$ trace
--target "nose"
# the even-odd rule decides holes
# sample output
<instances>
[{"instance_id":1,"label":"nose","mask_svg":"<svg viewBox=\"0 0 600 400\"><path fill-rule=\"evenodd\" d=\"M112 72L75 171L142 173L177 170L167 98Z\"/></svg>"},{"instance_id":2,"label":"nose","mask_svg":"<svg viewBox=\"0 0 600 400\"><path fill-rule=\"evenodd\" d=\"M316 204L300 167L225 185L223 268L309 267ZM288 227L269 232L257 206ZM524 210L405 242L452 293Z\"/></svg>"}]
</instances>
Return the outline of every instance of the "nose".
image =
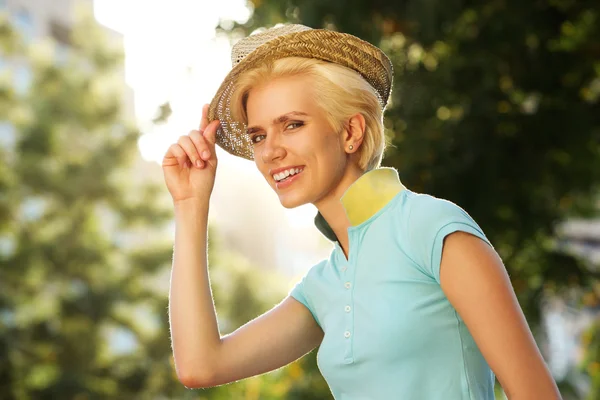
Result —
<instances>
[{"instance_id":1,"label":"nose","mask_svg":"<svg viewBox=\"0 0 600 400\"><path fill-rule=\"evenodd\" d=\"M263 140L264 142L259 148L261 160L266 164L271 163L278 159L281 159L285 156L286 152L277 133L271 133Z\"/></svg>"}]
</instances>

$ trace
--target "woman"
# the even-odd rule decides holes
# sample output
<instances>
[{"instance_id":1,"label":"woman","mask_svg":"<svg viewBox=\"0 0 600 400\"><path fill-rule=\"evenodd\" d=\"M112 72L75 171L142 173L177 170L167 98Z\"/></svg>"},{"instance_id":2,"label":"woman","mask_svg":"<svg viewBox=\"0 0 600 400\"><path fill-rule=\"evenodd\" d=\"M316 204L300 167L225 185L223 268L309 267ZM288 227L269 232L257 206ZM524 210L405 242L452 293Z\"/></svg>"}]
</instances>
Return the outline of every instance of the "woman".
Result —
<instances>
[{"instance_id":1,"label":"woman","mask_svg":"<svg viewBox=\"0 0 600 400\"><path fill-rule=\"evenodd\" d=\"M392 64L381 50L350 35L291 24L242 39L233 49L233 67L209 107L204 106L201 127L185 135L169 148L163 162L164 176L175 205L176 233L169 306L173 348L177 375L184 385L194 388L219 385L273 370L292 362L318 346L318 364L336 399L493 399L494 376L499 379L509 399L556 399L561 398L535 343L514 294L504 266L478 225L459 207L450 202L410 191L402 185L395 169L379 167L385 146L382 117L392 86ZM312 202L318 210L314 224L335 245L329 258L313 266L278 306L226 336L219 335L207 270L207 217L217 164L215 144L238 156L253 160L286 209Z\"/></svg>"}]
</instances>

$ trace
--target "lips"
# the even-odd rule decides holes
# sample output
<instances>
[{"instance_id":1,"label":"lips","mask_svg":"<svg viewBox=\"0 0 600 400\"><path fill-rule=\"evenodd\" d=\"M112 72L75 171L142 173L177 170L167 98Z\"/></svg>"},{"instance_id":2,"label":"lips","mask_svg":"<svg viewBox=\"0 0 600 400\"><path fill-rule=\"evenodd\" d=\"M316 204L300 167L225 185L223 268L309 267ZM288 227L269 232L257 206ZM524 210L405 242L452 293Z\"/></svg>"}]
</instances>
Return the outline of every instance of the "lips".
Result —
<instances>
[{"instance_id":1,"label":"lips","mask_svg":"<svg viewBox=\"0 0 600 400\"><path fill-rule=\"evenodd\" d=\"M304 168L300 167L301 168L293 168L287 169L283 171L280 173L273 174L273 178L278 182L280 182L302 172ZM286 171L293 171L288 173L288 175L285 174Z\"/></svg>"},{"instance_id":2,"label":"lips","mask_svg":"<svg viewBox=\"0 0 600 400\"><path fill-rule=\"evenodd\" d=\"M271 170L269 170L269 175L273 176L287 170L294 169L303 169L304 167L304 165L290 165L292 166L288 166Z\"/></svg>"},{"instance_id":3,"label":"lips","mask_svg":"<svg viewBox=\"0 0 600 400\"><path fill-rule=\"evenodd\" d=\"M292 176L290 176L284 180L277 182L276 180L276 188L280 190L288 187L294 183L296 181L303 175L304 171L304 168L302 171Z\"/></svg>"}]
</instances>

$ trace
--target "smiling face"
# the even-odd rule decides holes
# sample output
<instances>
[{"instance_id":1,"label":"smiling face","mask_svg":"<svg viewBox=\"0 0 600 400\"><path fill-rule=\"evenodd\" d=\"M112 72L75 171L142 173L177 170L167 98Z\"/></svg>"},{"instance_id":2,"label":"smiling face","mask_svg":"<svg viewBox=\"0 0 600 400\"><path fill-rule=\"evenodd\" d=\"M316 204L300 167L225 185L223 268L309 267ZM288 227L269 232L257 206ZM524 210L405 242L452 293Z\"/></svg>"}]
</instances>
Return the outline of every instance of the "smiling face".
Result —
<instances>
[{"instance_id":1,"label":"smiling face","mask_svg":"<svg viewBox=\"0 0 600 400\"><path fill-rule=\"evenodd\" d=\"M296 76L275 79L250 91L247 99L246 110L248 121L248 132L254 145L254 158L256 165L269 184L276 191L282 205L287 208L292 208L309 203L316 204L337 188L348 167L349 160L343 146L343 132L335 132L327 121L325 113L317 106L310 88L310 78L305 76ZM277 181L272 173L283 169L302 169L300 173L281 182Z\"/></svg>"}]
</instances>

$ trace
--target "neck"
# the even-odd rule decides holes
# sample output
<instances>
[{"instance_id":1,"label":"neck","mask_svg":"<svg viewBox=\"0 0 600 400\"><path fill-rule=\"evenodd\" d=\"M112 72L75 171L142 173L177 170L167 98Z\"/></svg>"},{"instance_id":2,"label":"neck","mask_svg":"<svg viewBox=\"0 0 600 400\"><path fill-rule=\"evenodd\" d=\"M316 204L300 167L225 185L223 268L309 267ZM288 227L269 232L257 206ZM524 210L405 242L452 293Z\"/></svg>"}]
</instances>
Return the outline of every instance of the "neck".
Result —
<instances>
[{"instance_id":1,"label":"neck","mask_svg":"<svg viewBox=\"0 0 600 400\"><path fill-rule=\"evenodd\" d=\"M317 202L313 203L335 233L346 256L348 256L348 236L347 229L352 225L341 200L346 191L356 180L362 176L364 172L352 164L346 171L335 188L327 195Z\"/></svg>"}]
</instances>

